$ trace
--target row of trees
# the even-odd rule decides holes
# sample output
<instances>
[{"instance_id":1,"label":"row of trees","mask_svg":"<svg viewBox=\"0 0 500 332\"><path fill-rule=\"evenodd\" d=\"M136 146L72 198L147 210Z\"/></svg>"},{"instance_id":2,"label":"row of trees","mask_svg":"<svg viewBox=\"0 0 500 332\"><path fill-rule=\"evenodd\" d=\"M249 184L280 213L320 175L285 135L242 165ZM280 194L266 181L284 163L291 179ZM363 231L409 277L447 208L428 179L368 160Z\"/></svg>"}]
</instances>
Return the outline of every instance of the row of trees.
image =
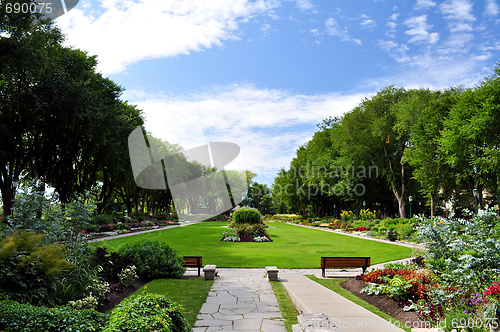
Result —
<instances>
[{"instance_id":1,"label":"row of trees","mask_svg":"<svg viewBox=\"0 0 500 332\"><path fill-rule=\"evenodd\" d=\"M390 86L381 90L373 97L364 99L360 104L340 118L328 118L321 123L312 140L298 149L289 169L281 169L273 185L273 198L277 212L308 212L315 215L334 214L336 209L367 206L386 214L398 214L402 217L408 217L409 195L413 198L415 209L424 204L432 217L445 201L451 201L455 205L470 207L473 199L473 189L478 188L480 204L498 203L500 178L499 168L500 118L500 65L496 65L492 74L475 87L470 89L450 88L443 91L436 91L425 88L407 89ZM422 208L413 212L424 212Z\"/></svg>"}]
</instances>

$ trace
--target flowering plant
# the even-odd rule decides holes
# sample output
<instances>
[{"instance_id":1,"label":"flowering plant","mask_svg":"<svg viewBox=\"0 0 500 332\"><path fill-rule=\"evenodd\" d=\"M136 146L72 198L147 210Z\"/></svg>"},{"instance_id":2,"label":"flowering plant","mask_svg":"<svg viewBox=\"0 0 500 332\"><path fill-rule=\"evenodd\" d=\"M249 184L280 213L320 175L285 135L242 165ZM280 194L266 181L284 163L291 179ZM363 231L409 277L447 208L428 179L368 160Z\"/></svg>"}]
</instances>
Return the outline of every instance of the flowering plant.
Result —
<instances>
[{"instance_id":1,"label":"flowering plant","mask_svg":"<svg viewBox=\"0 0 500 332\"><path fill-rule=\"evenodd\" d=\"M500 281L494 281L492 285L487 288L483 295L486 300L490 301L484 313L484 316L491 319L500 318Z\"/></svg>"},{"instance_id":2,"label":"flowering plant","mask_svg":"<svg viewBox=\"0 0 500 332\"><path fill-rule=\"evenodd\" d=\"M138 278L137 274L136 273L136 269L135 265L131 265L121 270L121 271L118 275L121 286L122 285L125 287L130 287Z\"/></svg>"}]
</instances>

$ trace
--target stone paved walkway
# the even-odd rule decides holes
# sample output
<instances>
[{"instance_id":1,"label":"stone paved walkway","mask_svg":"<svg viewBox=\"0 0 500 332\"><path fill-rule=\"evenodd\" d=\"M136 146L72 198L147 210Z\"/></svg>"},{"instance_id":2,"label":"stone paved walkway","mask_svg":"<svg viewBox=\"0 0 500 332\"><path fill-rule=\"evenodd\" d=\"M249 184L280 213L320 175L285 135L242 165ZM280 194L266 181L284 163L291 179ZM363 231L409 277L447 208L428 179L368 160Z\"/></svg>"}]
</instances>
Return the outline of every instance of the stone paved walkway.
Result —
<instances>
[{"instance_id":1,"label":"stone paved walkway","mask_svg":"<svg viewBox=\"0 0 500 332\"><path fill-rule=\"evenodd\" d=\"M265 275L265 269L223 269L218 269L219 275L215 280L205 304L201 307L193 332L226 331L245 331L286 332L279 306L270 284Z\"/></svg>"}]
</instances>

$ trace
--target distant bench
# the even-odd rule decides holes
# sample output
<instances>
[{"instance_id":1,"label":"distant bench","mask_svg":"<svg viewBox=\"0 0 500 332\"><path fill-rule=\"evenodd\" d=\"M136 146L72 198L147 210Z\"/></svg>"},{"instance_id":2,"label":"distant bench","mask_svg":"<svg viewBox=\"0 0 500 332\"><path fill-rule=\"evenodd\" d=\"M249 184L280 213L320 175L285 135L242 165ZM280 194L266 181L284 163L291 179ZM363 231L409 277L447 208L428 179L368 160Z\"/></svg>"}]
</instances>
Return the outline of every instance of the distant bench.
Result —
<instances>
[{"instance_id":1,"label":"distant bench","mask_svg":"<svg viewBox=\"0 0 500 332\"><path fill-rule=\"evenodd\" d=\"M198 278L201 274L201 268L203 267L202 260L202 256L183 256L184 263L183 264L184 267L193 267L198 268Z\"/></svg>"},{"instance_id":2,"label":"distant bench","mask_svg":"<svg viewBox=\"0 0 500 332\"><path fill-rule=\"evenodd\" d=\"M322 275L324 279L325 273L326 268L363 268L363 275L366 270L370 265L370 257L321 257L321 264L320 266L322 270Z\"/></svg>"}]
</instances>

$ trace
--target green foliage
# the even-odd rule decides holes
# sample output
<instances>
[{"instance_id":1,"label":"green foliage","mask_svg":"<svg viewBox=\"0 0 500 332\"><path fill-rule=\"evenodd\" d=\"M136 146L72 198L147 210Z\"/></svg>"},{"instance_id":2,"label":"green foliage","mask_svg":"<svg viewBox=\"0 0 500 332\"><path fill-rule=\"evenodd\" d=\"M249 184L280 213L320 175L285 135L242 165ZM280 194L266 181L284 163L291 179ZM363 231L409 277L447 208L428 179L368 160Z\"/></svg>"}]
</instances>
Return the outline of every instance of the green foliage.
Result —
<instances>
[{"instance_id":1,"label":"green foliage","mask_svg":"<svg viewBox=\"0 0 500 332\"><path fill-rule=\"evenodd\" d=\"M370 211L370 209L366 208L368 209L361 209L359 213L359 219L364 220L374 220L376 217L375 211Z\"/></svg>"},{"instance_id":2,"label":"green foliage","mask_svg":"<svg viewBox=\"0 0 500 332\"><path fill-rule=\"evenodd\" d=\"M123 269L132 264L131 258L128 258L121 254L116 252L108 252L106 248L98 247L93 254L93 256L95 263L98 267L100 277L109 282L115 281L119 279L118 275Z\"/></svg>"},{"instance_id":3,"label":"green foliage","mask_svg":"<svg viewBox=\"0 0 500 332\"><path fill-rule=\"evenodd\" d=\"M366 287L361 290L361 293L365 292L369 295L374 295L385 294L397 301L400 301L408 299L409 291L412 286L410 282L400 275L396 275L392 278L388 276L382 276L378 278L384 282L380 284L374 283L367 283Z\"/></svg>"},{"instance_id":4,"label":"green foliage","mask_svg":"<svg viewBox=\"0 0 500 332\"><path fill-rule=\"evenodd\" d=\"M258 224L262 223L260 214L258 210L251 208L240 208L240 209L234 212L233 215L233 222L236 224Z\"/></svg>"},{"instance_id":5,"label":"green foliage","mask_svg":"<svg viewBox=\"0 0 500 332\"><path fill-rule=\"evenodd\" d=\"M59 332L75 331L88 332L96 332L101 331L107 326L109 319L109 315L92 310L77 310L66 307L49 308L41 306L39 307L27 304L22 304L12 301L5 300L0 302L0 329L13 332L27 332L36 331Z\"/></svg>"},{"instance_id":6,"label":"green foliage","mask_svg":"<svg viewBox=\"0 0 500 332\"><path fill-rule=\"evenodd\" d=\"M146 240L138 243L127 244L119 250L120 254L130 259L132 263L137 267L137 274L141 277L150 279L159 278L180 278L186 270L182 265L183 261L182 257L177 254L173 249L164 242Z\"/></svg>"},{"instance_id":7,"label":"green foliage","mask_svg":"<svg viewBox=\"0 0 500 332\"><path fill-rule=\"evenodd\" d=\"M72 264L70 268L65 268L60 275L56 278L57 292L57 298L63 303L73 300L79 299L90 295L88 289L98 278L98 272L91 250L91 248L84 237L80 235L76 235L76 236L68 238L65 243L66 250L65 255L68 262Z\"/></svg>"},{"instance_id":8,"label":"green foliage","mask_svg":"<svg viewBox=\"0 0 500 332\"><path fill-rule=\"evenodd\" d=\"M435 219L426 221L418 230L420 236L426 243L428 250L424 253L429 261L429 267L443 280L443 287L450 287L459 288L467 292L482 290L494 280L500 271L500 257L497 252L500 245L500 231L495 227L498 223L498 216L493 212L480 210L477 216L472 221Z\"/></svg>"},{"instance_id":9,"label":"green foliage","mask_svg":"<svg viewBox=\"0 0 500 332\"><path fill-rule=\"evenodd\" d=\"M115 217L111 215L101 214L100 215L96 215L91 218L91 223L97 225L109 224L113 224L115 221Z\"/></svg>"},{"instance_id":10,"label":"green foliage","mask_svg":"<svg viewBox=\"0 0 500 332\"><path fill-rule=\"evenodd\" d=\"M122 270L118 275L120 284L125 287L129 287L133 285L136 279L137 281L138 277L136 274L136 267L133 265L130 266Z\"/></svg>"},{"instance_id":11,"label":"green foliage","mask_svg":"<svg viewBox=\"0 0 500 332\"><path fill-rule=\"evenodd\" d=\"M139 332L148 332L152 331L165 332L188 332L190 330L183 316L183 307L164 296L153 294L144 294L133 297L130 297L121 302L112 312L109 325L102 331L107 332L134 331Z\"/></svg>"},{"instance_id":12,"label":"green foliage","mask_svg":"<svg viewBox=\"0 0 500 332\"><path fill-rule=\"evenodd\" d=\"M0 241L0 292L8 299L35 304L55 304L54 294L56 291L56 279L62 270L73 266L66 259L64 255L65 249L63 245L59 244L53 244L43 245L42 240L44 234L36 234L33 232L17 231L12 234L7 236Z\"/></svg>"}]
</instances>

